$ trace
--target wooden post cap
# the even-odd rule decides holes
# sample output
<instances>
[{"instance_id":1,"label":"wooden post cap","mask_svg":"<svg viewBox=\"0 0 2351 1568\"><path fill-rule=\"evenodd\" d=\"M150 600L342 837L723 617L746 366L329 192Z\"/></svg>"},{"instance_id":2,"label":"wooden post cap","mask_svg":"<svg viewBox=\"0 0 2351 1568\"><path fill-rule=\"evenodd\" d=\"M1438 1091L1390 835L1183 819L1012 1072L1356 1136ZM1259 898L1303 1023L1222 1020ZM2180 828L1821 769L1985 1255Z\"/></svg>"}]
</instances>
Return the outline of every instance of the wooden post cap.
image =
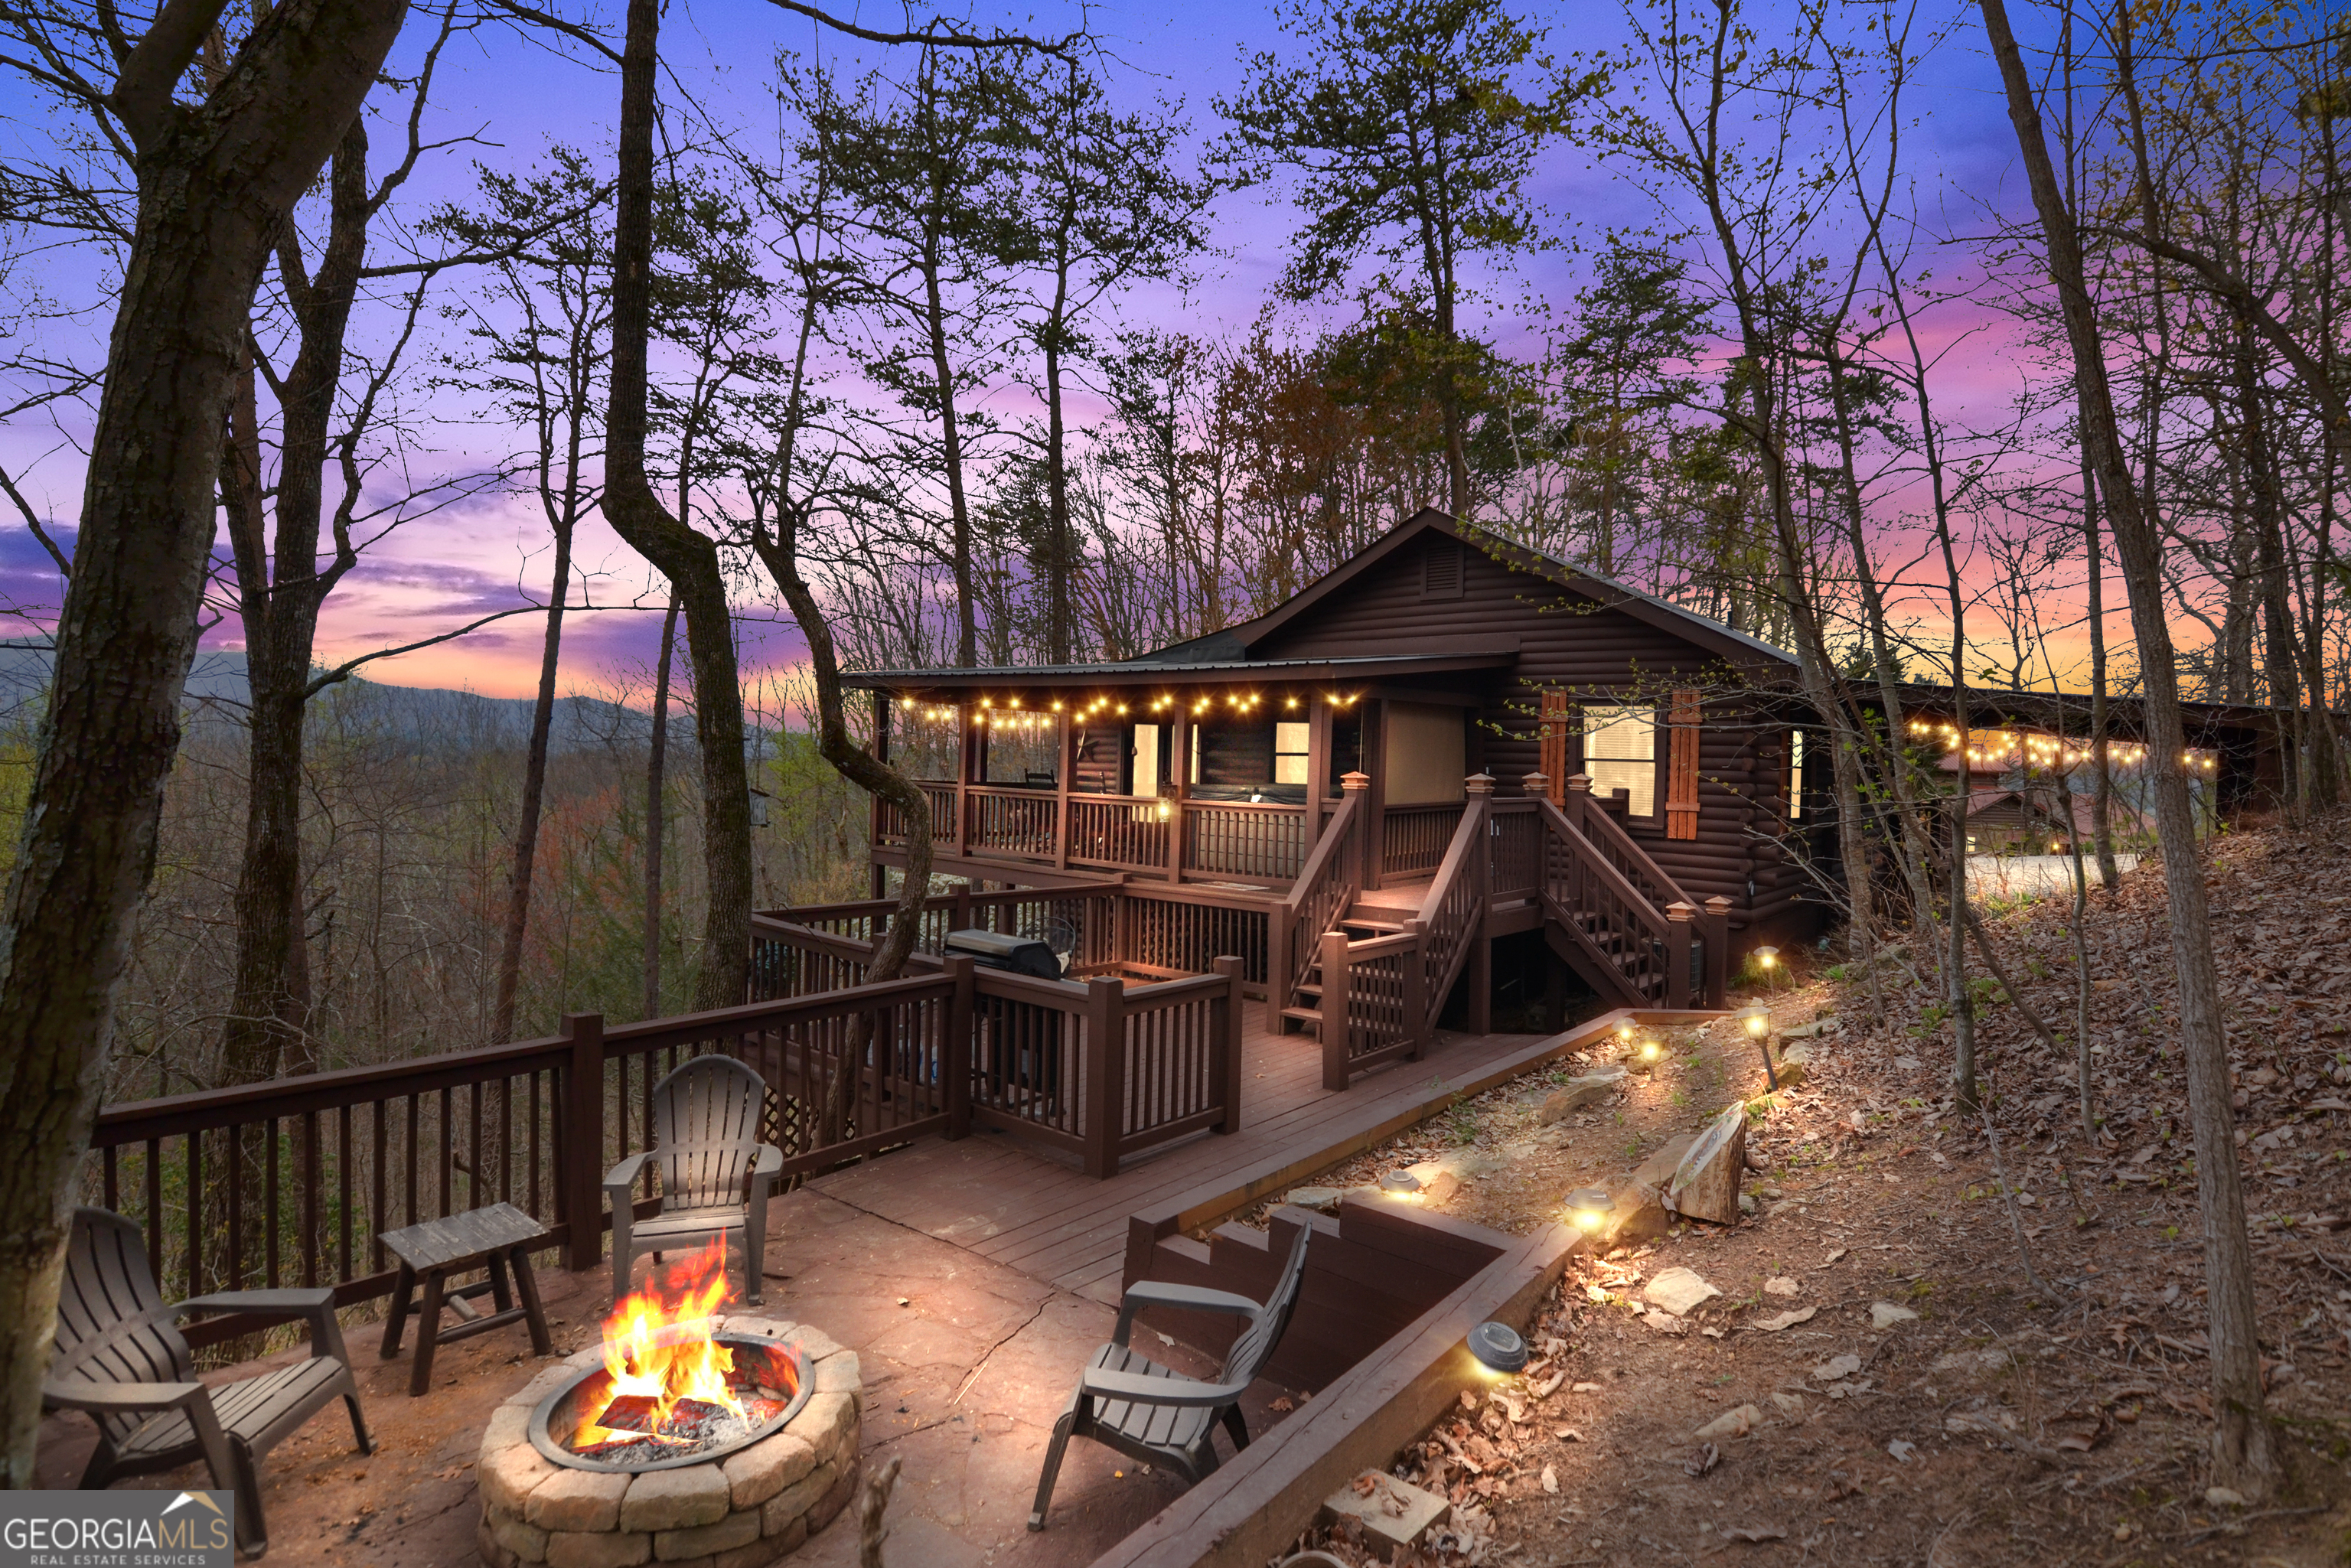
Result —
<instances>
[{"instance_id":1,"label":"wooden post cap","mask_svg":"<svg viewBox=\"0 0 2351 1568\"><path fill-rule=\"evenodd\" d=\"M1540 771L1534 771L1522 775L1521 780L1522 792L1531 798L1547 794L1550 781L1549 776Z\"/></svg>"},{"instance_id":2,"label":"wooden post cap","mask_svg":"<svg viewBox=\"0 0 2351 1568\"><path fill-rule=\"evenodd\" d=\"M1367 789L1371 780L1368 775L1359 771L1352 771L1342 776L1341 783L1344 790L1362 790Z\"/></svg>"},{"instance_id":3,"label":"wooden post cap","mask_svg":"<svg viewBox=\"0 0 2351 1568\"><path fill-rule=\"evenodd\" d=\"M1727 915L1732 906L1732 901L1726 895L1718 894L1705 900L1705 906L1708 913L1714 915Z\"/></svg>"},{"instance_id":4,"label":"wooden post cap","mask_svg":"<svg viewBox=\"0 0 2351 1568\"><path fill-rule=\"evenodd\" d=\"M1698 912L1697 907L1685 901L1677 900L1667 905L1665 912L1670 921L1686 923L1693 920Z\"/></svg>"},{"instance_id":5,"label":"wooden post cap","mask_svg":"<svg viewBox=\"0 0 2351 1568\"><path fill-rule=\"evenodd\" d=\"M1490 774L1481 773L1465 778L1465 790L1471 795L1489 795L1495 788L1496 780Z\"/></svg>"},{"instance_id":6,"label":"wooden post cap","mask_svg":"<svg viewBox=\"0 0 2351 1568\"><path fill-rule=\"evenodd\" d=\"M1570 776L1566 781L1567 788L1571 792L1590 793L1592 787L1592 780L1588 775L1579 773Z\"/></svg>"}]
</instances>

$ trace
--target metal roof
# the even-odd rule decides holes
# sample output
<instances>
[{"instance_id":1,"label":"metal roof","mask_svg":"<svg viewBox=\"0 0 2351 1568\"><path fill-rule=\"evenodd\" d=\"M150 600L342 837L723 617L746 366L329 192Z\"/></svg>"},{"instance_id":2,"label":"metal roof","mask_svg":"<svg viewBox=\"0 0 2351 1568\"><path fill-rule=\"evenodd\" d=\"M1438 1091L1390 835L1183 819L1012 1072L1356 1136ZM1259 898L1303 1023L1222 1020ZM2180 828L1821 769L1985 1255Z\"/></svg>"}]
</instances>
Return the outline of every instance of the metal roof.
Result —
<instances>
[{"instance_id":1,"label":"metal roof","mask_svg":"<svg viewBox=\"0 0 2351 1568\"><path fill-rule=\"evenodd\" d=\"M1460 669L1506 666L1516 661L1515 652L1478 652L1407 655L1348 655L1254 660L1165 662L1144 659L1078 664L923 668L844 672L843 682L854 686L970 685L1060 679L1114 680L1123 684L1143 684L1179 676L1245 679L1290 674L1301 678L1314 678L1318 671L1335 676L1441 673Z\"/></svg>"}]
</instances>

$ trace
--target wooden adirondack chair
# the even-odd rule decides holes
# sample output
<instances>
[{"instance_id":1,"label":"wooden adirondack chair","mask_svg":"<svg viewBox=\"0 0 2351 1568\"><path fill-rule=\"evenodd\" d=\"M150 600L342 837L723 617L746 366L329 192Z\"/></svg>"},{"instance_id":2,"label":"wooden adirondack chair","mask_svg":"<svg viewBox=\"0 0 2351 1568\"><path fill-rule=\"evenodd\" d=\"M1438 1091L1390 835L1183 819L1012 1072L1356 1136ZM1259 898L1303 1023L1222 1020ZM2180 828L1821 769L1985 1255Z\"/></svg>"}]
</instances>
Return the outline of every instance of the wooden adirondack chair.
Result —
<instances>
[{"instance_id":1,"label":"wooden adirondack chair","mask_svg":"<svg viewBox=\"0 0 2351 1568\"><path fill-rule=\"evenodd\" d=\"M141 1232L131 1221L102 1208L77 1209L60 1298L54 1360L43 1390L44 1407L82 1410L97 1423L100 1438L79 1484L85 1490L103 1489L120 1478L172 1469L202 1458L215 1487L235 1491L237 1545L252 1556L266 1552L267 1542L255 1461L338 1396L345 1401L360 1452L373 1452L329 1288L225 1291L165 1305L152 1275ZM183 1314L205 1311L308 1322L312 1355L298 1364L219 1387L197 1382L190 1348L173 1322Z\"/></svg>"},{"instance_id":2,"label":"wooden adirondack chair","mask_svg":"<svg viewBox=\"0 0 2351 1568\"><path fill-rule=\"evenodd\" d=\"M707 1054L689 1061L662 1079L652 1091L655 1148L623 1160L610 1170L603 1184L612 1215L612 1281L615 1303L627 1294L636 1255L676 1249L686 1240L741 1233L745 1259L747 1300L753 1305L762 1301L767 1197L772 1178L781 1170L781 1150L757 1140L767 1085L755 1070L735 1058ZM632 1189L649 1161L659 1172L661 1212L643 1218L634 1216Z\"/></svg>"},{"instance_id":3,"label":"wooden adirondack chair","mask_svg":"<svg viewBox=\"0 0 2351 1568\"><path fill-rule=\"evenodd\" d=\"M1092 1438L1140 1461L1167 1467L1194 1485L1220 1464L1212 1439L1220 1422L1238 1452L1250 1440L1238 1403L1280 1341L1297 1301L1311 1230L1301 1227L1272 1293L1263 1305L1231 1292L1165 1282L1140 1281L1124 1291L1112 1342L1100 1347L1083 1373L1066 1409L1056 1424L1041 1472L1029 1529L1042 1531L1067 1444L1072 1437ZM1152 1363L1129 1348L1128 1342L1135 1314L1148 1305L1241 1315L1250 1320L1234 1341L1217 1379L1205 1383Z\"/></svg>"}]
</instances>

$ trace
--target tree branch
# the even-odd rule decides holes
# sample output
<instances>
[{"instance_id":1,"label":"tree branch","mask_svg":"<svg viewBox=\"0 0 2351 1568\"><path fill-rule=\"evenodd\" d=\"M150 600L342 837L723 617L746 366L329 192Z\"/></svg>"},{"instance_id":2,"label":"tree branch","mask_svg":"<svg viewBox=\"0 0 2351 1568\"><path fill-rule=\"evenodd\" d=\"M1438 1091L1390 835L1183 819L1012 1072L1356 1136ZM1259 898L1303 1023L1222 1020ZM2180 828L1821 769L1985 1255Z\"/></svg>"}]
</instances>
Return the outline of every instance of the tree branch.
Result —
<instances>
[{"instance_id":1,"label":"tree branch","mask_svg":"<svg viewBox=\"0 0 2351 1568\"><path fill-rule=\"evenodd\" d=\"M70 580L71 569L69 561L45 529L39 517L5 469L0 467L0 487L17 508L30 530L52 559L62 577Z\"/></svg>"},{"instance_id":2,"label":"tree branch","mask_svg":"<svg viewBox=\"0 0 2351 1568\"><path fill-rule=\"evenodd\" d=\"M124 60L107 102L142 151L152 146L162 131L173 90L220 20L227 0L170 0Z\"/></svg>"}]
</instances>

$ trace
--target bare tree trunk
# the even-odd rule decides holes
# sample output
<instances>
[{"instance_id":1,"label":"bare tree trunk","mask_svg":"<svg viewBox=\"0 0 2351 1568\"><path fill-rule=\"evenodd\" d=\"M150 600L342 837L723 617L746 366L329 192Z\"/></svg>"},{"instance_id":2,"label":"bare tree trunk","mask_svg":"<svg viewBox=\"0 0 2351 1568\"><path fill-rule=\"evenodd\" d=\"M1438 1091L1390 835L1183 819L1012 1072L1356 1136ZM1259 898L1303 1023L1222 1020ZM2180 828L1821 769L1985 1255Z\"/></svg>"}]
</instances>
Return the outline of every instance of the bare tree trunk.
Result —
<instances>
[{"instance_id":1,"label":"bare tree trunk","mask_svg":"<svg viewBox=\"0 0 2351 1568\"><path fill-rule=\"evenodd\" d=\"M2188 1084L2204 1234L2210 1367L2216 1414L2212 1479L2252 1498L2268 1494L2282 1469L2263 1406L2251 1270L2219 995L2192 800L2182 758L2186 740L2178 691L2176 657L2164 607L2161 542L2148 524L2120 444L2102 340L2074 221L2053 174L2033 89L2002 0L1979 0L2035 202L2071 350L2085 445L2095 472L2127 583L2145 686L2147 758L2153 783L2179 996L2179 1038ZM2127 89L2127 55L2118 54ZM2118 51L2126 48L2126 32L2117 32Z\"/></svg>"},{"instance_id":2,"label":"bare tree trunk","mask_svg":"<svg viewBox=\"0 0 2351 1568\"><path fill-rule=\"evenodd\" d=\"M685 615L704 796L703 836L708 904L695 988L695 1006L705 1009L741 1003L747 991L752 891L748 780L737 659L726 580L716 543L670 514L652 487L645 469L653 249L653 141L660 0L630 0L623 57L613 252L612 351L610 384L604 510L614 529L668 579Z\"/></svg>"},{"instance_id":3,"label":"bare tree trunk","mask_svg":"<svg viewBox=\"0 0 2351 1568\"><path fill-rule=\"evenodd\" d=\"M2098 494L2095 476L2085 455L2083 469L2083 495L2088 624L2091 653L2090 740L2095 774L2092 811L2095 854L2104 893L2109 900L2117 895L2120 873L2114 845L2111 821L2113 789L2107 702L2107 655L2105 639L2103 590L2103 549L2100 542Z\"/></svg>"},{"instance_id":4,"label":"bare tree trunk","mask_svg":"<svg viewBox=\"0 0 2351 1568\"><path fill-rule=\"evenodd\" d=\"M519 982L528 921L537 840L542 813L553 708L555 705L563 617L570 571L572 522L568 511L556 520L553 582L543 640L542 657L526 763L526 771L514 845L504 937L498 969L491 1043L503 1044L513 1039Z\"/></svg>"},{"instance_id":5,"label":"bare tree trunk","mask_svg":"<svg viewBox=\"0 0 2351 1568\"><path fill-rule=\"evenodd\" d=\"M679 601L674 591L664 616L653 702L646 790L644 934L643 938L644 1018L661 1017L661 959L664 861L666 791L665 767L669 724L668 708Z\"/></svg>"},{"instance_id":6,"label":"bare tree trunk","mask_svg":"<svg viewBox=\"0 0 2351 1568\"><path fill-rule=\"evenodd\" d=\"M72 574L57 625L53 682L0 936L0 1111L11 1154L0 1166L0 1373L7 1424L0 1484L33 1485L36 1435L77 1177L111 1051L115 998L154 853L162 791L178 745L181 697L196 643L198 607L214 533L223 431L255 287L271 241L352 120L406 14L402 0L284 0L266 13L200 106L173 103L172 93L219 16L219 5L172 0L122 61L110 103L138 147L138 214L112 330Z\"/></svg>"}]
</instances>

